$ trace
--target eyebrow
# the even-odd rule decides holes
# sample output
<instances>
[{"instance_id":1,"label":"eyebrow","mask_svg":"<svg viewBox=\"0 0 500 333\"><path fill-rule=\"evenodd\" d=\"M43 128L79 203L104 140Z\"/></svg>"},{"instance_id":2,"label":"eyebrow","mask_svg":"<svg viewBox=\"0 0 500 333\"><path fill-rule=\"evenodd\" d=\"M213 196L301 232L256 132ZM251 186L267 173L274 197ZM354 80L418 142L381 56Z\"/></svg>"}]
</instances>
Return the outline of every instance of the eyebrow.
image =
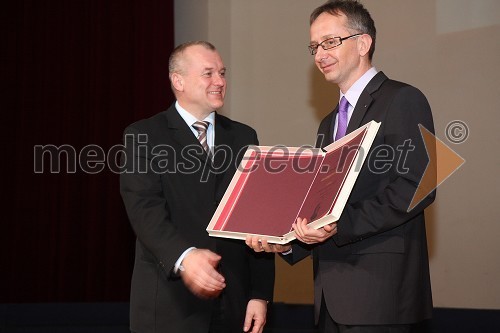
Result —
<instances>
[{"instance_id":1,"label":"eyebrow","mask_svg":"<svg viewBox=\"0 0 500 333\"><path fill-rule=\"evenodd\" d=\"M202 70L205 71L212 71L216 69L212 67L211 67L206 67ZM221 71L226 71L226 67L224 67L219 70Z\"/></svg>"}]
</instances>

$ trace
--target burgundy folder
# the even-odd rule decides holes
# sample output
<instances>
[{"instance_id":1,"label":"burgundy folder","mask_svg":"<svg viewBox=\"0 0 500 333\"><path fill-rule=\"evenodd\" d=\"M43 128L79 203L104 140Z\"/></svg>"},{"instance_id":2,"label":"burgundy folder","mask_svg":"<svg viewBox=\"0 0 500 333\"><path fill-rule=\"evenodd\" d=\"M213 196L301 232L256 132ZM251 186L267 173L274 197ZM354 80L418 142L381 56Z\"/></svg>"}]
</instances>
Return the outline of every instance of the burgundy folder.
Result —
<instances>
[{"instance_id":1,"label":"burgundy folder","mask_svg":"<svg viewBox=\"0 0 500 333\"><path fill-rule=\"evenodd\" d=\"M248 234L264 236L269 242L283 244L290 242L295 236L291 227L298 217L307 218L311 227L319 228L338 220L340 216L380 125L379 123L372 121L339 140L324 148L273 146L249 146L220 204L207 228L209 236L239 239L245 239Z\"/></svg>"}]
</instances>

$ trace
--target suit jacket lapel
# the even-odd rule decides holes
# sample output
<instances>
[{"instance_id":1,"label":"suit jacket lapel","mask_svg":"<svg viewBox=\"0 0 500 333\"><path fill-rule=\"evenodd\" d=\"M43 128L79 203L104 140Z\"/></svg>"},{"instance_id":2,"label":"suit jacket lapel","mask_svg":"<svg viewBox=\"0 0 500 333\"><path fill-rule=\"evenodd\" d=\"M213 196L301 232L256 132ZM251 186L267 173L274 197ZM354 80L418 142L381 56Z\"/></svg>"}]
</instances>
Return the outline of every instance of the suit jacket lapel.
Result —
<instances>
[{"instance_id":1,"label":"suit jacket lapel","mask_svg":"<svg viewBox=\"0 0 500 333\"><path fill-rule=\"evenodd\" d=\"M174 104L166 111L166 115L169 129L172 129L172 136L173 140L177 142L182 148L189 146L193 147L198 146L202 149L196 149L192 155L198 157L202 162L206 162L208 156L204 151L200 143L195 136L184 120L176 110Z\"/></svg>"},{"instance_id":2,"label":"suit jacket lapel","mask_svg":"<svg viewBox=\"0 0 500 333\"><path fill-rule=\"evenodd\" d=\"M214 166L217 168L224 166L225 167L227 163L235 158L230 158L229 154L236 154L239 152L234 152L231 146L234 140L234 136L231 131L230 126L223 117L220 117L216 112L215 123L215 136L214 159Z\"/></svg>"},{"instance_id":3,"label":"suit jacket lapel","mask_svg":"<svg viewBox=\"0 0 500 333\"><path fill-rule=\"evenodd\" d=\"M365 115L373 101L372 94L379 89L383 82L388 79L386 75L382 72L378 72L372 79L365 88L361 94L358 100L355 108L352 115L347 128L347 134L355 130L361 126L363 120Z\"/></svg>"},{"instance_id":4,"label":"suit jacket lapel","mask_svg":"<svg viewBox=\"0 0 500 333\"><path fill-rule=\"evenodd\" d=\"M338 111L338 105L335 110L327 115L325 119L322 121L318 130L318 134L316 143L315 147L323 148L332 143L333 141L333 136L334 124L335 116Z\"/></svg>"}]
</instances>

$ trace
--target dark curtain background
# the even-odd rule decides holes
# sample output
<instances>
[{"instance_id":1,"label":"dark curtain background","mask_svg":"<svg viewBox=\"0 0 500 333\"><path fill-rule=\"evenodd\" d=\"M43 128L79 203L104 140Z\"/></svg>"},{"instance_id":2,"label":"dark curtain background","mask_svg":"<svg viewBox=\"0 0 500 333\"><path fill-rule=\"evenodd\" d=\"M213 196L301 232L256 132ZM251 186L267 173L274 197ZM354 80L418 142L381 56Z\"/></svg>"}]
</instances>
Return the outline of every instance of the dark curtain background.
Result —
<instances>
[{"instance_id":1,"label":"dark curtain background","mask_svg":"<svg viewBox=\"0 0 500 333\"><path fill-rule=\"evenodd\" d=\"M3 155L4 173L2 247L0 303L47 302L73 302L128 301L130 280L133 262L134 238L119 193L119 176L107 166L99 172L99 164L89 164L96 173L85 173L80 166L80 162L91 162L92 158L77 160L86 145L99 145L107 156L111 147L122 143L122 130L132 122L164 110L173 100L168 79L168 56L174 45L173 20L173 0L31 0L11 2L3 15L8 27L4 32L4 56L2 75L6 83L3 117L4 143L8 148ZM61 154L62 167L60 173L50 173L50 158L38 159L44 163L44 173L35 173L34 145L50 145L74 148L76 156ZM76 173L67 172L66 162L72 162L77 158Z\"/></svg>"}]
</instances>

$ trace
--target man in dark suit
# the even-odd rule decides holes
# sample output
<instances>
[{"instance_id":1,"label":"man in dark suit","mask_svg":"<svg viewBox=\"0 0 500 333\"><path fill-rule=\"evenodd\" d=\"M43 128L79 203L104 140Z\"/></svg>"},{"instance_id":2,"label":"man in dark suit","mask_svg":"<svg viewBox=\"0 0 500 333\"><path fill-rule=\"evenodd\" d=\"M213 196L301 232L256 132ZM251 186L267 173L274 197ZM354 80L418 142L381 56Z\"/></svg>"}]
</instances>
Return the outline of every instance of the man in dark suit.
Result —
<instances>
[{"instance_id":1,"label":"man in dark suit","mask_svg":"<svg viewBox=\"0 0 500 333\"><path fill-rule=\"evenodd\" d=\"M218 333L248 332L261 333L266 320L267 303L272 300L274 281L274 255L254 253L243 242L209 237L206 228L237 167L246 147L251 144L258 144L256 132L252 128L219 115L214 111L223 106L226 86L225 69L220 56L213 45L207 42L199 41L179 45L169 58L169 74L171 85L177 100L168 110L130 125L125 131L125 146L124 169L121 175L121 194L132 226L137 238L134 270L132 279L130 305L130 327L133 332Z\"/></svg>"},{"instance_id":2,"label":"man in dark suit","mask_svg":"<svg viewBox=\"0 0 500 333\"><path fill-rule=\"evenodd\" d=\"M434 192L409 211L410 204L428 163L427 152L419 130L419 123L433 133L433 120L428 102L420 91L409 85L391 80L372 66L376 32L373 20L367 10L357 1L330 1L312 12L310 22L310 51L326 80L339 85L341 98L338 106L319 125L317 146L324 147L344 134L345 124L347 133L372 120L381 122L381 126L341 216L337 222L317 230L307 227L307 220L299 218L294 227L299 242L286 245L267 244L267 240L249 237L246 243L256 251L281 252L288 262L293 263L309 255L312 249L315 286L315 314L321 332L410 332L413 324L431 317L432 303L424 214L424 210L434 199Z\"/></svg>"}]
</instances>

